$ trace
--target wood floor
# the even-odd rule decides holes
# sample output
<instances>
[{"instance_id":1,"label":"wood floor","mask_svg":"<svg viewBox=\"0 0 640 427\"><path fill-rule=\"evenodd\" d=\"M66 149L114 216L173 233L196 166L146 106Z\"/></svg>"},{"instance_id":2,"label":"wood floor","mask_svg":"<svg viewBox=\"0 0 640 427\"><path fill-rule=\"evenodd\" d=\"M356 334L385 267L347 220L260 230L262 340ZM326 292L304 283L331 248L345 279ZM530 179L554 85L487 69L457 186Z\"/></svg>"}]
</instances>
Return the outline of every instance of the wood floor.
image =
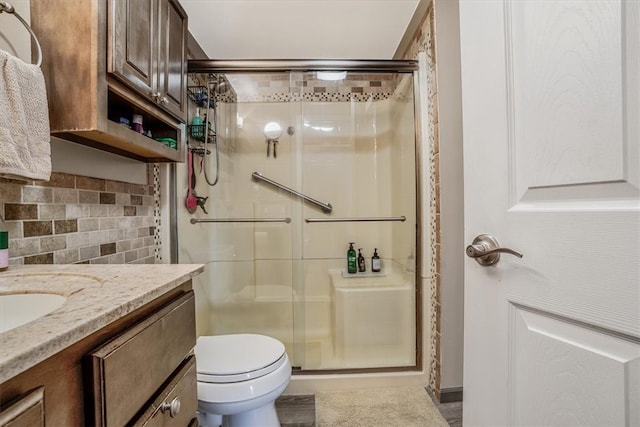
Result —
<instances>
[{"instance_id":1,"label":"wood floor","mask_svg":"<svg viewBox=\"0 0 640 427\"><path fill-rule=\"evenodd\" d=\"M281 396L276 401L276 408L280 422L282 427L315 427L315 395L301 395L299 396Z\"/></svg>"},{"instance_id":2,"label":"wood floor","mask_svg":"<svg viewBox=\"0 0 640 427\"><path fill-rule=\"evenodd\" d=\"M303 395L301 396L282 396L276 400L276 408L282 427L315 427L315 395ZM462 427L462 411L463 407L462 402L440 403L434 400L437 408L451 427Z\"/></svg>"}]
</instances>

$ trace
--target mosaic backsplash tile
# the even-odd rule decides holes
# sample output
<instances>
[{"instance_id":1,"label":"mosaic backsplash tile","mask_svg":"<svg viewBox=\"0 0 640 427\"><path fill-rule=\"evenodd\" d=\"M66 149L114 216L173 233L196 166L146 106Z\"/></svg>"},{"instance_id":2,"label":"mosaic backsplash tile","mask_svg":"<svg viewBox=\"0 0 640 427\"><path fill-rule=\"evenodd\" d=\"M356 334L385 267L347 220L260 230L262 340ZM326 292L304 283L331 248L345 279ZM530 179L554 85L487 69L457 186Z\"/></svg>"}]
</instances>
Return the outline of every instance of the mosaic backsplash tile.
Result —
<instances>
[{"instance_id":1,"label":"mosaic backsplash tile","mask_svg":"<svg viewBox=\"0 0 640 427\"><path fill-rule=\"evenodd\" d=\"M9 232L9 250L10 264L129 263L155 263L160 244L159 235L154 217L158 213L154 209L154 186L136 184L54 172L49 182L24 182L0 179L0 213L5 219Z\"/></svg>"},{"instance_id":2,"label":"mosaic backsplash tile","mask_svg":"<svg viewBox=\"0 0 640 427\"><path fill-rule=\"evenodd\" d=\"M217 102L293 102L297 101L318 102L362 102L384 100L394 96L397 86L397 81L394 73L347 73L346 79L338 81L317 80L315 73L272 74L268 73L248 73L236 78L229 76L230 80L223 91L216 91L215 98Z\"/></svg>"}]
</instances>

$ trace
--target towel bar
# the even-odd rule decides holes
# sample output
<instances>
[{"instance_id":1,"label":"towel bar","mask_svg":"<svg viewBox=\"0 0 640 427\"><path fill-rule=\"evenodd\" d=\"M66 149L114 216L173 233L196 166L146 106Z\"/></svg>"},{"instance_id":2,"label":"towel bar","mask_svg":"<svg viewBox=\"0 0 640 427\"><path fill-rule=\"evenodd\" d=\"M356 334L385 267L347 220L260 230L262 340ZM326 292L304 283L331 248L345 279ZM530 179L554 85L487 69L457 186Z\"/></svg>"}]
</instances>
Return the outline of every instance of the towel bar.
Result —
<instances>
[{"instance_id":1,"label":"towel bar","mask_svg":"<svg viewBox=\"0 0 640 427\"><path fill-rule=\"evenodd\" d=\"M24 26L30 34L34 41L37 49L38 57L36 65L39 67L41 66L43 57L41 47L39 42L35 34L27 22L16 12L14 7L9 3L4 1L0 1L0 13L4 12L9 14L13 14Z\"/></svg>"},{"instance_id":2,"label":"towel bar","mask_svg":"<svg viewBox=\"0 0 640 427\"><path fill-rule=\"evenodd\" d=\"M288 223L292 222L290 218L286 217L287 218L229 218L207 219L201 219L191 218L190 222L191 224L204 223L260 223L264 222L275 223L281 222Z\"/></svg>"},{"instance_id":3,"label":"towel bar","mask_svg":"<svg viewBox=\"0 0 640 427\"><path fill-rule=\"evenodd\" d=\"M406 216L401 216L397 217L361 217L339 218L306 218L305 222L309 223L330 222L402 222L406 221Z\"/></svg>"}]
</instances>

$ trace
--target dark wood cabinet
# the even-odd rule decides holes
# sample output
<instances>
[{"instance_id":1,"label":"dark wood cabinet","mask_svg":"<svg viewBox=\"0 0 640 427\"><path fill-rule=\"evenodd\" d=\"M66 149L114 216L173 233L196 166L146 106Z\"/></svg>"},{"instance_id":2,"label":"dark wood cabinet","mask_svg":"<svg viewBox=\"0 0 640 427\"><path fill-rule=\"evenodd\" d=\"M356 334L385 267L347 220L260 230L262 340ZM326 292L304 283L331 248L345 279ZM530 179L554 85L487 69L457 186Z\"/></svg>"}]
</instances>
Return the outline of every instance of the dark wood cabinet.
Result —
<instances>
[{"instance_id":1,"label":"dark wood cabinet","mask_svg":"<svg viewBox=\"0 0 640 427\"><path fill-rule=\"evenodd\" d=\"M156 103L163 109L180 119L185 120L187 15L176 0L111 0L109 4L110 12L108 51L108 71L152 102Z\"/></svg>"},{"instance_id":2,"label":"dark wood cabinet","mask_svg":"<svg viewBox=\"0 0 640 427\"><path fill-rule=\"evenodd\" d=\"M159 9L159 34L160 44L158 61L159 67L158 92L167 99L165 101L161 96L160 101L166 109L181 117L186 118L187 98L187 52L188 26L187 15L177 0L160 0Z\"/></svg>"},{"instance_id":3,"label":"dark wood cabinet","mask_svg":"<svg viewBox=\"0 0 640 427\"><path fill-rule=\"evenodd\" d=\"M158 23L158 0L110 0L108 18L107 71L135 89L142 95L151 100L156 93L158 66L158 47L159 39L156 35Z\"/></svg>"},{"instance_id":4,"label":"dark wood cabinet","mask_svg":"<svg viewBox=\"0 0 640 427\"><path fill-rule=\"evenodd\" d=\"M49 426L70 426L93 425L100 426L149 425L180 426L191 425L196 416L197 400L195 361L191 351L195 345L195 306L191 279L153 301L122 317L0 385L0 426L35 426L41 418ZM171 412L171 404L177 398L180 402L180 410Z\"/></svg>"},{"instance_id":5,"label":"dark wood cabinet","mask_svg":"<svg viewBox=\"0 0 640 427\"><path fill-rule=\"evenodd\" d=\"M177 0L39 0L31 2L31 24L41 43L44 57L42 68L46 83L52 135L142 161L184 161L186 137L186 106L187 16ZM140 134L121 122L132 124L134 115L142 117L145 134ZM166 141L168 137L177 142L173 146Z\"/></svg>"}]
</instances>

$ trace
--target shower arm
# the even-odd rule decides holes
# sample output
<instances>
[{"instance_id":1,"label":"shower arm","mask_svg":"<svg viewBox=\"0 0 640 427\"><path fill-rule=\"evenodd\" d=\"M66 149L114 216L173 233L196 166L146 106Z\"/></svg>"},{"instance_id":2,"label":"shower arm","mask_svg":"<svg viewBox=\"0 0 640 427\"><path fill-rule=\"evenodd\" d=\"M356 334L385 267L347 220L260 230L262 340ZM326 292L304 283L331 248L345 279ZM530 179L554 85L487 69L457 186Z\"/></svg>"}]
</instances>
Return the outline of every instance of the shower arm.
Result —
<instances>
[{"instance_id":1,"label":"shower arm","mask_svg":"<svg viewBox=\"0 0 640 427\"><path fill-rule=\"evenodd\" d=\"M264 176L258 172L252 172L252 178L256 181L262 181L276 187L302 199L320 208L323 212L328 214L332 212L332 205L329 203L324 203L303 194L283 185Z\"/></svg>"}]
</instances>

